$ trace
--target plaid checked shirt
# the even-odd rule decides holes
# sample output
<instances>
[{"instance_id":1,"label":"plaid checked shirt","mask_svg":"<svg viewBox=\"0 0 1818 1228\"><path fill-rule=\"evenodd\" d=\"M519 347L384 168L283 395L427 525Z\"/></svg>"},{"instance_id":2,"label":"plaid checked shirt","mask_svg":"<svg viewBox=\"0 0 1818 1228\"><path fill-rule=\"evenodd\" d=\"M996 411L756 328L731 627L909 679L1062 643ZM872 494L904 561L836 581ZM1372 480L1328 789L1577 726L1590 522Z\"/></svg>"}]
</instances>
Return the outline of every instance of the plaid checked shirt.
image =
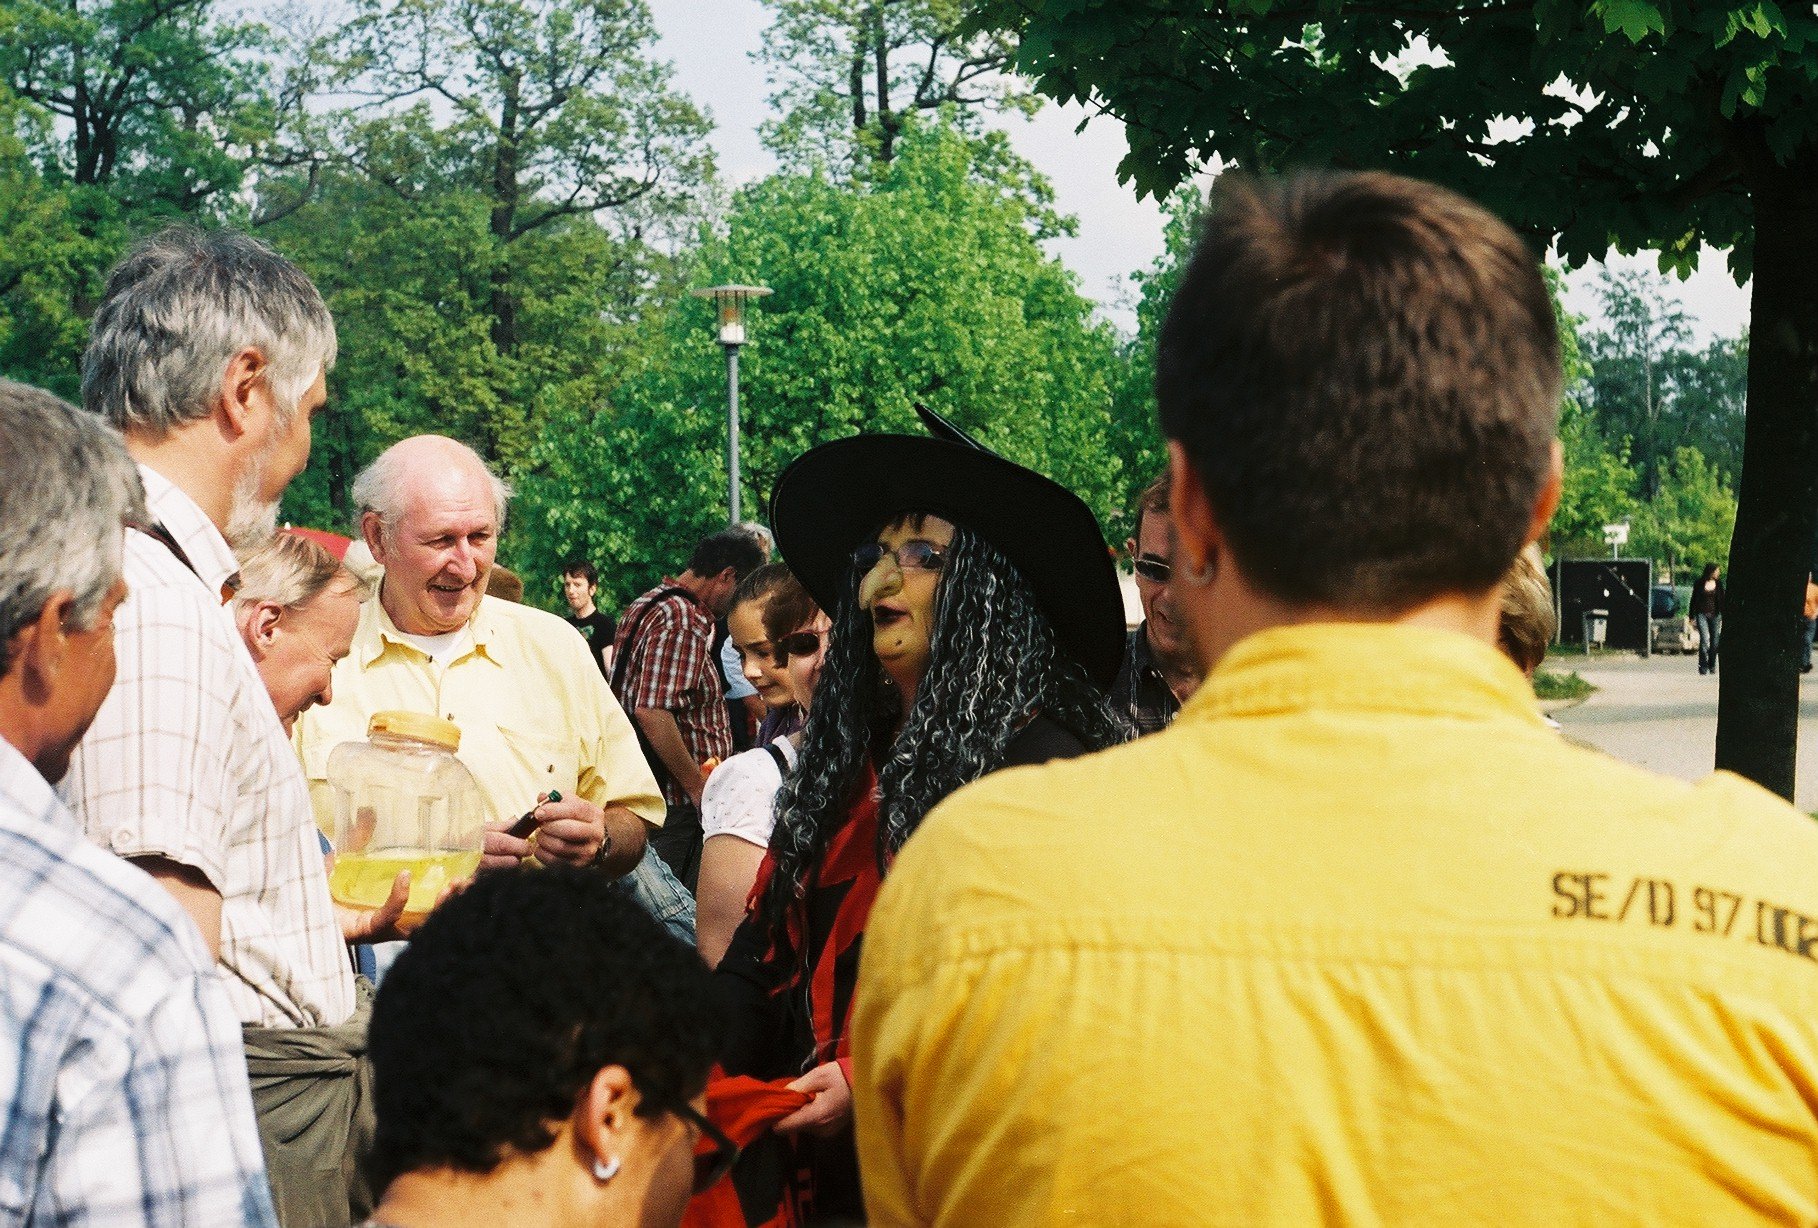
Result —
<instances>
[{"instance_id":1,"label":"plaid checked shirt","mask_svg":"<svg viewBox=\"0 0 1818 1228\"><path fill-rule=\"evenodd\" d=\"M676 594L657 601L658 593L677 584L666 576L661 585L635 599L620 617L614 656L626 662L618 699L634 720L637 708L664 709L673 715L686 748L697 763L730 757L733 748L720 671L712 650L715 626L711 613L691 596ZM659 772L665 801L672 805L688 804L688 795L667 772ZM647 618L642 611L655 602Z\"/></svg>"},{"instance_id":2,"label":"plaid checked shirt","mask_svg":"<svg viewBox=\"0 0 1818 1228\"><path fill-rule=\"evenodd\" d=\"M1138 737L1159 732L1172 723L1181 706L1155 661L1146 633L1146 624L1142 624L1129 634L1122 664L1114 681L1110 697L1114 707L1129 719Z\"/></svg>"},{"instance_id":3,"label":"plaid checked shirt","mask_svg":"<svg viewBox=\"0 0 1818 1228\"><path fill-rule=\"evenodd\" d=\"M11 745L0 739L0 1021L0 1101L6 1117L0 1135L0 1221L6 1224L276 1226L237 1025L194 926L171 897L141 872L90 845L38 772Z\"/></svg>"},{"instance_id":4,"label":"plaid checked shirt","mask_svg":"<svg viewBox=\"0 0 1818 1228\"><path fill-rule=\"evenodd\" d=\"M194 574L151 536L128 532L124 571L130 593L116 615L117 680L75 755L61 792L92 840L122 857L159 856L201 872L222 896L221 948L227 991L240 1023L272 1027L332 1026L345 1022L355 1008L354 979L332 905L305 776L249 654L216 594L236 563L219 531L191 499L157 472L140 465L152 514L172 535L198 570Z\"/></svg>"}]
</instances>

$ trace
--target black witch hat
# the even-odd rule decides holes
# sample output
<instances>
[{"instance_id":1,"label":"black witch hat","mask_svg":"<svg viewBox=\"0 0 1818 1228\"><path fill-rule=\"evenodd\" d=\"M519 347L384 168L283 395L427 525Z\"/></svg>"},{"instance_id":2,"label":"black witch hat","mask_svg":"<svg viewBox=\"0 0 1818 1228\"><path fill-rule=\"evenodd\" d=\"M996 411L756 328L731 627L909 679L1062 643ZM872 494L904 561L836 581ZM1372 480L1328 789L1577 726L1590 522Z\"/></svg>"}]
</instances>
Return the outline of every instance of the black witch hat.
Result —
<instances>
[{"instance_id":1,"label":"black witch hat","mask_svg":"<svg viewBox=\"0 0 1818 1228\"><path fill-rule=\"evenodd\" d=\"M782 557L819 606L832 613L847 586L853 550L873 536L881 526L906 513L929 513L970 529L1002 552L1027 582L1059 642L1101 688L1108 689L1121 663L1126 636L1123 603L1112 559L1094 515L1081 499L1055 482L994 453L931 410L915 406L931 437L886 434L854 436L815 447L790 464L776 480L771 501L772 525Z\"/></svg>"}]
</instances>

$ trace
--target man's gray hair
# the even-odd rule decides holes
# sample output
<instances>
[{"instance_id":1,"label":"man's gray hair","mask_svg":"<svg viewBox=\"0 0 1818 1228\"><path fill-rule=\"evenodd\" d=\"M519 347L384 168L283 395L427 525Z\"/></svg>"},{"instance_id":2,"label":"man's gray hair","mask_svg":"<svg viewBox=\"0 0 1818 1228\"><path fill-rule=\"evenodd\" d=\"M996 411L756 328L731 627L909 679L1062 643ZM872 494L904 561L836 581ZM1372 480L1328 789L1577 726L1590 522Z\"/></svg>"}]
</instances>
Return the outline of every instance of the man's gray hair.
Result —
<instances>
[{"instance_id":1,"label":"man's gray hair","mask_svg":"<svg viewBox=\"0 0 1818 1228\"><path fill-rule=\"evenodd\" d=\"M174 225L142 242L112 271L82 362L82 395L85 406L124 430L141 430L158 439L186 423L207 417L214 409L228 363L246 348L258 349L267 362L266 383L285 427L317 376L333 366L337 345L334 325L320 294L301 270L260 241L230 230L205 231Z\"/></svg>"},{"instance_id":2,"label":"man's gray hair","mask_svg":"<svg viewBox=\"0 0 1818 1228\"><path fill-rule=\"evenodd\" d=\"M403 510L405 481L410 468L409 458L401 448L413 440L408 439L393 444L355 477L351 492L360 515L368 511L377 513L383 526L395 525ZM486 476L495 506L495 530L502 533L505 528L508 504L513 494L511 486L496 474L476 451L464 443L438 436L452 449L465 454Z\"/></svg>"},{"instance_id":3,"label":"man's gray hair","mask_svg":"<svg viewBox=\"0 0 1818 1228\"><path fill-rule=\"evenodd\" d=\"M92 629L106 596L121 576L124 522L142 523L148 518L141 479L119 435L104 422L39 389L0 378L0 514L0 661L10 668L10 644L16 634L39 617L52 594L63 589L74 593L75 630Z\"/></svg>"}]
</instances>

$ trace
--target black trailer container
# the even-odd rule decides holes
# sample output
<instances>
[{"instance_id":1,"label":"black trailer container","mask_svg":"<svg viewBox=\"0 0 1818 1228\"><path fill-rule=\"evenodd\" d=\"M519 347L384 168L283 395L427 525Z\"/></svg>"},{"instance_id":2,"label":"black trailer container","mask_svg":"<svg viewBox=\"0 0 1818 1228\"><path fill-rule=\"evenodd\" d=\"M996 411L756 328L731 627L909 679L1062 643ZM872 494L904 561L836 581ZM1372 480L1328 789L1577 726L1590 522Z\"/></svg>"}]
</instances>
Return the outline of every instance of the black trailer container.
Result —
<instances>
[{"instance_id":1,"label":"black trailer container","mask_svg":"<svg viewBox=\"0 0 1818 1228\"><path fill-rule=\"evenodd\" d=\"M1559 643L1585 644L1587 632L1601 610L1604 623L1603 648L1638 652L1645 657L1651 650L1650 600L1653 572L1651 559L1568 559L1555 561L1551 576L1559 618Z\"/></svg>"}]
</instances>

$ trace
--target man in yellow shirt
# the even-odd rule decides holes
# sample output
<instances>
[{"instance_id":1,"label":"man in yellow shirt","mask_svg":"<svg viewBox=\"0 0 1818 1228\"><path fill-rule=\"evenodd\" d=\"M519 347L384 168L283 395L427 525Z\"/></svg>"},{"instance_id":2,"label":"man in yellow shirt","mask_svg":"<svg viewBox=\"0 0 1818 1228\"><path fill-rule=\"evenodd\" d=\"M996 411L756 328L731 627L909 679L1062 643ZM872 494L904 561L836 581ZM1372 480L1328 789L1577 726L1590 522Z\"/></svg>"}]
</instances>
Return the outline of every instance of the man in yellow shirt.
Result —
<instances>
[{"instance_id":1,"label":"man in yellow shirt","mask_svg":"<svg viewBox=\"0 0 1818 1228\"><path fill-rule=\"evenodd\" d=\"M1168 731L1098 755L990 776L935 809L892 867L867 928L854 1026L855 1102L866 1201L873 1225L1722 1224L1818 1221L1818 835L1809 819L1749 783L1720 773L1695 786L1659 778L1566 744L1542 722L1523 678L1496 650L1499 580L1523 545L1540 536L1559 496L1559 353L1552 308L1535 259L1503 224L1454 194L1387 175L1330 175L1263 184L1228 174L1160 340L1157 393L1171 454L1175 600L1209 676Z\"/></svg>"},{"instance_id":2,"label":"man in yellow shirt","mask_svg":"<svg viewBox=\"0 0 1818 1228\"><path fill-rule=\"evenodd\" d=\"M473 773L485 798L490 820L485 865L507 865L525 857L601 867L620 876L642 865L647 828L661 823L664 807L628 720L595 667L586 643L562 618L530 607L484 597L510 492L470 448L441 436L418 436L392 445L353 484L364 539L384 571L377 600L364 603L351 651L333 670L330 702L302 714L296 734L319 820L326 826L333 802L326 778L329 753L341 742L363 740L373 712L395 709L433 714L456 723L463 733L458 755ZM503 830L533 808L539 824L533 842ZM561 801L539 801L559 791Z\"/></svg>"}]
</instances>

